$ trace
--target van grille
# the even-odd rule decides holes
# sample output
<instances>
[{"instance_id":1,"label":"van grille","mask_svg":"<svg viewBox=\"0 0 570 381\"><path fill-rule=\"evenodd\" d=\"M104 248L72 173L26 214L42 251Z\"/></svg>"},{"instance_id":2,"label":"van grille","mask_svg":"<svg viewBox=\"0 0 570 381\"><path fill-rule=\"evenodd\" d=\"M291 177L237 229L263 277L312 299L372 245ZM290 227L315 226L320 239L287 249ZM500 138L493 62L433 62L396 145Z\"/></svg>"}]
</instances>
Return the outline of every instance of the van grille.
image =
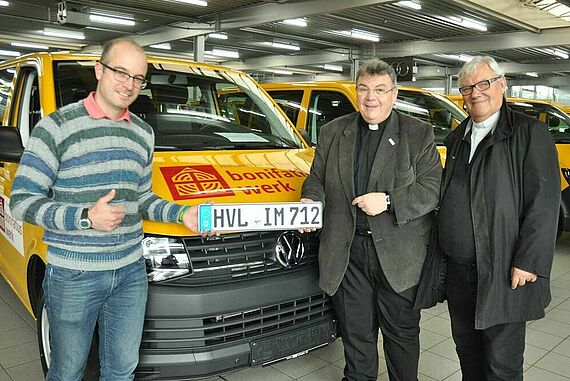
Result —
<instances>
[{"instance_id":1,"label":"van grille","mask_svg":"<svg viewBox=\"0 0 570 381\"><path fill-rule=\"evenodd\" d=\"M298 270L317 265L318 239L315 234L306 234L301 237L305 247L305 254L303 259L296 265L288 269L280 265L275 259L275 249L278 237L284 232L250 232L235 234L227 234L209 237L188 237L183 239L183 243L189 256L193 274L170 281L169 284L184 286L223 283L263 277L271 274Z\"/></svg>"},{"instance_id":2,"label":"van grille","mask_svg":"<svg viewBox=\"0 0 570 381\"><path fill-rule=\"evenodd\" d=\"M143 336L142 349L159 350L172 350L206 348L246 340L257 339L278 331L289 330L306 325L319 320L332 318L332 307L329 300L323 292L311 296L277 304L261 307L246 311L202 318L177 319L159 318L146 320Z\"/></svg>"}]
</instances>

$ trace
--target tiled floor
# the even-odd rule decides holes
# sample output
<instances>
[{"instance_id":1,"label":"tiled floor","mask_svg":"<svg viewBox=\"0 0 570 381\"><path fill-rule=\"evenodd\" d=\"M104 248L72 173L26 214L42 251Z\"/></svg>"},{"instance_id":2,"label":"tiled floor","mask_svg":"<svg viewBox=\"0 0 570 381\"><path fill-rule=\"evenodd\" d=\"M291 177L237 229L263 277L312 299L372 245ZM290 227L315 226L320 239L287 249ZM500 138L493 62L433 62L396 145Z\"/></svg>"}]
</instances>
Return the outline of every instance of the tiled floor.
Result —
<instances>
[{"instance_id":1,"label":"tiled floor","mask_svg":"<svg viewBox=\"0 0 570 381\"><path fill-rule=\"evenodd\" d=\"M557 248L552 274L552 288L553 298L545 319L528 323L525 357L525 381L570 381L570 233L562 236ZM35 322L29 315L4 280L0 278L0 381L38 381L43 380L36 341ZM213 378L209 380L246 381L336 381L341 379L344 362L341 342L337 340L334 344L303 356L267 367L242 370L231 374ZM461 379L459 365L451 338L449 317L445 305L441 304L422 313L421 336L420 381L446 380L455 381ZM382 353L378 380L388 380Z\"/></svg>"}]
</instances>

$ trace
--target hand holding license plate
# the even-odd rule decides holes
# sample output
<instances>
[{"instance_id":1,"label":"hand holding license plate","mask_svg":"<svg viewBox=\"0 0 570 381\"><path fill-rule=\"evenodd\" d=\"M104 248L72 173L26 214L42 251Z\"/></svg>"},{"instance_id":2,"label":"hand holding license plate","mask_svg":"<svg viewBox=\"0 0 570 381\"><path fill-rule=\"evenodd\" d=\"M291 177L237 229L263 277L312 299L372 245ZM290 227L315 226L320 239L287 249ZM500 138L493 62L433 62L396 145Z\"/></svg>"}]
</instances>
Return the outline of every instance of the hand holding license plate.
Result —
<instances>
[{"instance_id":1,"label":"hand holding license plate","mask_svg":"<svg viewBox=\"0 0 570 381\"><path fill-rule=\"evenodd\" d=\"M263 230L295 230L301 228L322 228L322 202L307 203L297 202L286 202L284 203L247 203L225 204L201 204L198 209L199 231L230 231Z\"/></svg>"}]
</instances>

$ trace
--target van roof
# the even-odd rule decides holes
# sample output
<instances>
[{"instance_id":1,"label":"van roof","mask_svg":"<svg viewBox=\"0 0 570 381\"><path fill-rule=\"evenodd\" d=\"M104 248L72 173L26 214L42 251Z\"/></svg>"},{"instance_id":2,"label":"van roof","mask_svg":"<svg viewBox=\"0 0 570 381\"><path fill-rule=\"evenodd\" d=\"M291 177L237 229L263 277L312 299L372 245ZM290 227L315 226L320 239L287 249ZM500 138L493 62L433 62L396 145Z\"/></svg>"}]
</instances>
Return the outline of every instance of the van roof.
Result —
<instances>
[{"instance_id":1,"label":"van roof","mask_svg":"<svg viewBox=\"0 0 570 381\"><path fill-rule=\"evenodd\" d=\"M71 60L90 61L99 59L100 55L99 53L81 53L65 51L60 52L43 52L31 53L0 62L0 67L11 65L18 62L25 62L31 60L58 61ZM185 65L213 70L217 70L236 73L245 74L244 72L226 67L204 63L199 63L189 59L178 58L156 55L147 55L148 62L153 63Z\"/></svg>"},{"instance_id":2,"label":"van roof","mask_svg":"<svg viewBox=\"0 0 570 381\"><path fill-rule=\"evenodd\" d=\"M342 80L337 81L301 81L295 82L273 83L261 83L262 87L273 90L277 88L285 89L287 88L310 87L321 87L319 88L327 87L336 88L343 87L347 88L354 89L355 85L355 81ZM424 89L415 87L398 85L398 89L433 94L438 94L428 90Z\"/></svg>"}]
</instances>

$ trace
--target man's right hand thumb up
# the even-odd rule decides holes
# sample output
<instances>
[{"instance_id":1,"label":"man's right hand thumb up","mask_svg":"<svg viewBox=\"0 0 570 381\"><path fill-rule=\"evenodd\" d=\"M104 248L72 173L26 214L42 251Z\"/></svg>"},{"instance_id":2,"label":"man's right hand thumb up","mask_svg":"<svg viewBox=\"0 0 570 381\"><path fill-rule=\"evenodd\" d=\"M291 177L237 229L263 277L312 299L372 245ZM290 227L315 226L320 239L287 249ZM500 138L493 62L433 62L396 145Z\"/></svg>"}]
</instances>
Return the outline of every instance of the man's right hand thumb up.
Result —
<instances>
[{"instance_id":1,"label":"man's right hand thumb up","mask_svg":"<svg viewBox=\"0 0 570 381\"><path fill-rule=\"evenodd\" d=\"M89 209L88 216L91 221L93 229L103 231L112 231L123 221L125 214L125 205L117 204L110 205L109 203L113 200L116 195L116 190L112 189L110 192L98 199L94 205Z\"/></svg>"}]
</instances>

